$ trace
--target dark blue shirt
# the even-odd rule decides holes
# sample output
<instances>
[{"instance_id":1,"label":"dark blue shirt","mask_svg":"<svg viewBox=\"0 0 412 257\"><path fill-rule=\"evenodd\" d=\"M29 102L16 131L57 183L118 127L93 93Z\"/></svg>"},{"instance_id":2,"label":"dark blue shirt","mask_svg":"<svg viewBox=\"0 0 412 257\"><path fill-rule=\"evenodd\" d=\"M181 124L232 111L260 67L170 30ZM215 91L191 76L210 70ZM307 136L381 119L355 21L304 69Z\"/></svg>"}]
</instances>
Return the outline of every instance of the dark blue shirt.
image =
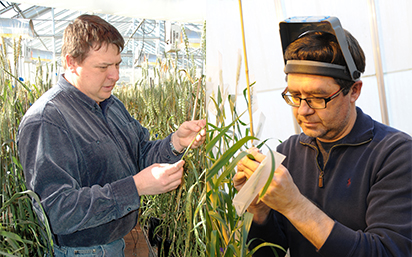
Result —
<instances>
[{"instance_id":1,"label":"dark blue shirt","mask_svg":"<svg viewBox=\"0 0 412 257\"><path fill-rule=\"evenodd\" d=\"M140 198L132 176L154 163L172 163L178 161L179 157L173 154L169 145L171 134L165 140L149 141L149 132L130 116L122 103L113 95L99 105L60 76L58 83L41 97L36 102L26 113L19 127L18 144L20 158L24 171L27 187L38 194L51 224L51 228L58 245L76 247L106 244L123 237L136 225L140 203ZM35 203L36 212L42 216L39 208Z\"/></svg>"}]
</instances>

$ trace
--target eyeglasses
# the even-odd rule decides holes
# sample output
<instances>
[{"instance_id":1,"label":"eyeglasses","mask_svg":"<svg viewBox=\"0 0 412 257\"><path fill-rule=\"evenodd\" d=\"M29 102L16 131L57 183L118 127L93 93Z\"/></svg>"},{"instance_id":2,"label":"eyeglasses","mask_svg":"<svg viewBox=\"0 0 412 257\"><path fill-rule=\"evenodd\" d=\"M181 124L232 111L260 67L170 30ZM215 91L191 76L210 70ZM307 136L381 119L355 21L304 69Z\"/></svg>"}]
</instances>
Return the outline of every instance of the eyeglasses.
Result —
<instances>
[{"instance_id":1,"label":"eyeglasses","mask_svg":"<svg viewBox=\"0 0 412 257\"><path fill-rule=\"evenodd\" d=\"M324 98L314 97L302 98L295 96L286 94L287 90L288 92L288 87L286 87L282 94L281 94L283 99L285 100L288 105L295 107L299 107L301 106L301 102L302 100L306 101L306 102L310 108L315 109L325 109L328 102L335 98L336 97L341 93L343 89L341 89L329 96L330 97Z\"/></svg>"}]
</instances>

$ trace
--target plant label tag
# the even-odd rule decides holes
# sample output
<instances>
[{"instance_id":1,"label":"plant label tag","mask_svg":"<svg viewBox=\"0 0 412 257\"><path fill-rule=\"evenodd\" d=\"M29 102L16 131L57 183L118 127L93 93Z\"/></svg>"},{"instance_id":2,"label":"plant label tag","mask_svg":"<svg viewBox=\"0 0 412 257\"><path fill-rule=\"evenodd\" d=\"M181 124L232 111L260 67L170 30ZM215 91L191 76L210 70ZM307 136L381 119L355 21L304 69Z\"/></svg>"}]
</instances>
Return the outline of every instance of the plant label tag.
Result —
<instances>
[{"instance_id":1,"label":"plant label tag","mask_svg":"<svg viewBox=\"0 0 412 257\"><path fill-rule=\"evenodd\" d=\"M287 157L277 152L273 152L275 163L272 163L272 159L269 152L266 157L263 161L262 161L258 167L235 197L233 199L233 204L235 207L237 213L240 217L244 213L254 199L259 193L262 189L266 183L270 175L272 165L275 165L275 171L279 167L282 161Z\"/></svg>"}]
</instances>

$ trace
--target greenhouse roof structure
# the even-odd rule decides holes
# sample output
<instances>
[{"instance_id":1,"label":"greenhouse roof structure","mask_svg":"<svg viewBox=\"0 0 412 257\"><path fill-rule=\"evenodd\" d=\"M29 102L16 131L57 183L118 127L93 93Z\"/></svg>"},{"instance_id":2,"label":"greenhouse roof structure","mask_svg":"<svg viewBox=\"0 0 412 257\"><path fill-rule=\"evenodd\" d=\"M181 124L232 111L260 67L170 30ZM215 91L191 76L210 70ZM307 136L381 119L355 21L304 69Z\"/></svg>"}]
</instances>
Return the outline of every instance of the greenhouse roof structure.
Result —
<instances>
[{"instance_id":1,"label":"greenhouse roof structure","mask_svg":"<svg viewBox=\"0 0 412 257\"><path fill-rule=\"evenodd\" d=\"M0 27L9 26L10 20L27 21L31 25L30 37L25 40L25 49L33 54L35 50L37 54L42 55L42 59L48 59L54 52L57 63L60 63L60 56L62 44L63 33L68 24L80 15L85 13L98 15L116 27L125 39L126 45L122 53L122 66L131 67L144 57L153 59L164 54L167 50L167 46L165 42L166 34L165 30L167 22L166 20L162 20L139 18L83 10L73 9L65 9L57 7L43 6L39 6L26 3L19 3L0 1ZM170 21L171 24L177 24L183 27L192 48L190 49L196 59L202 59L198 51L203 28L203 23L177 23ZM10 43L10 39L6 39Z\"/></svg>"}]
</instances>

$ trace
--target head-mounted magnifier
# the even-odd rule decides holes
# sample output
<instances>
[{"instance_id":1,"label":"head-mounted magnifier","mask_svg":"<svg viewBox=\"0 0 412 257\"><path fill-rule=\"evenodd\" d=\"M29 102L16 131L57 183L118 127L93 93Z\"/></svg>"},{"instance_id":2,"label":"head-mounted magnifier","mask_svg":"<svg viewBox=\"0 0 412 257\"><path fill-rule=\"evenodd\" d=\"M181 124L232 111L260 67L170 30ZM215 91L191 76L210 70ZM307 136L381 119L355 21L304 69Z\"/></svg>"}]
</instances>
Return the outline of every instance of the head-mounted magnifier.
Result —
<instances>
[{"instance_id":1,"label":"head-mounted magnifier","mask_svg":"<svg viewBox=\"0 0 412 257\"><path fill-rule=\"evenodd\" d=\"M351 54L349 50L344 31L338 18L329 16L322 17L314 16L303 17L293 17L279 23L283 54L285 54L287 47L295 40L308 31L322 31L330 33L336 36L338 42L344 57L346 64L346 66L322 62L305 60L285 60L285 73L299 73L328 76L353 81L359 80L361 74L357 69Z\"/></svg>"}]
</instances>

